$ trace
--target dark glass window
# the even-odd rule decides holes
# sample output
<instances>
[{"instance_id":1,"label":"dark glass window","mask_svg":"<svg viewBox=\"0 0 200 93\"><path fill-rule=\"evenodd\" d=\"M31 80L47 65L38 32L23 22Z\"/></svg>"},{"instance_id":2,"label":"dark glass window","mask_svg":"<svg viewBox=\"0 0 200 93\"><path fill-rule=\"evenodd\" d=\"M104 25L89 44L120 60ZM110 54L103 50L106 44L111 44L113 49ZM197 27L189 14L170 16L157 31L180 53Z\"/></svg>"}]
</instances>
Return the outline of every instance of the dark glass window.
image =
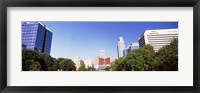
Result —
<instances>
[{"instance_id":1,"label":"dark glass window","mask_svg":"<svg viewBox=\"0 0 200 93\"><path fill-rule=\"evenodd\" d=\"M52 37L52 32L49 31L45 26L40 24L41 23L35 22L22 22L22 42L23 48L29 49L32 50L36 50L40 52L44 52L48 54L50 54L51 47ZM27 47L24 47L25 46Z\"/></svg>"}]
</instances>

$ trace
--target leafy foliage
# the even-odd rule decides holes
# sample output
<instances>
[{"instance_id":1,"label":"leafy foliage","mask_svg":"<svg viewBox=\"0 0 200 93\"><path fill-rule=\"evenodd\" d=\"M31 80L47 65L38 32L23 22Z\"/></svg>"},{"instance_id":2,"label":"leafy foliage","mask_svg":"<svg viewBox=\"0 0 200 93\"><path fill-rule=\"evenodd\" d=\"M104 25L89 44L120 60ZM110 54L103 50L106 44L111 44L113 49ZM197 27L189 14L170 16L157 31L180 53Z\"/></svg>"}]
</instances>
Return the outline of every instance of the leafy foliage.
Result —
<instances>
[{"instance_id":1,"label":"leafy foliage","mask_svg":"<svg viewBox=\"0 0 200 93\"><path fill-rule=\"evenodd\" d=\"M66 59L68 58L64 59L60 59L60 61L57 61L59 65L59 68L63 70L61 71L75 71L76 70L75 63L70 59Z\"/></svg>"},{"instance_id":2,"label":"leafy foliage","mask_svg":"<svg viewBox=\"0 0 200 93\"><path fill-rule=\"evenodd\" d=\"M92 66L90 66L86 67L84 63L82 66L78 68L78 71L97 71L95 70L97 69Z\"/></svg>"},{"instance_id":3,"label":"leafy foliage","mask_svg":"<svg viewBox=\"0 0 200 93\"><path fill-rule=\"evenodd\" d=\"M56 71L60 69L62 69L64 71L71 71L76 69L74 62L70 59L60 58L56 59L47 54L38 52L37 51L27 50L22 50L22 70L25 71Z\"/></svg>"},{"instance_id":4,"label":"leafy foliage","mask_svg":"<svg viewBox=\"0 0 200 93\"><path fill-rule=\"evenodd\" d=\"M160 49L158 53L156 54L156 58L154 62L155 65L156 63L155 68L154 70L169 71L177 71L178 69L178 39L174 39L169 46L166 46Z\"/></svg>"},{"instance_id":5,"label":"leafy foliage","mask_svg":"<svg viewBox=\"0 0 200 93\"><path fill-rule=\"evenodd\" d=\"M44 67L42 62L39 62L38 57L39 57L39 53L36 51L27 50L23 50L22 53L22 70L25 71L30 71L28 70L35 71L42 71L46 69L48 69Z\"/></svg>"}]
</instances>

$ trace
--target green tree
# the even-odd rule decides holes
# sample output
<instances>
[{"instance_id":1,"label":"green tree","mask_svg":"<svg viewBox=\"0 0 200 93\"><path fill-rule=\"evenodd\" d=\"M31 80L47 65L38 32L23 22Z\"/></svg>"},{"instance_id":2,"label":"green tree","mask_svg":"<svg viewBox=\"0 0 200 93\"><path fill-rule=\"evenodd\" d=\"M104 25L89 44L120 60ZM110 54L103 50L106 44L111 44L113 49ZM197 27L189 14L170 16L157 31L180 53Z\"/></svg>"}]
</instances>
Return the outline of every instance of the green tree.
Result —
<instances>
[{"instance_id":1,"label":"green tree","mask_svg":"<svg viewBox=\"0 0 200 93\"><path fill-rule=\"evenodd\" d=\"M27 61L23 61L22 64L22 70L25 71L40 71L41 69L40 63L36 61L36 62L33 60L25 60Z\"/></svg>"},{"instance_id":2,"label":"green tree","mask_svg":"<svg viewBox=\"0 0 200 93\"><path fill-rule=\"evenodd\" d=\"M78 69L78 71L88 71L88 70L85 66L85 64L82 64Z\"/></svg>"},{"instance_id":3,"label":"green tree","mask_svg":"<svg viewBox=\"0 0 200 93\"><path fill-rule=\"evenodd\" d=\"M165 46L160 49L159 52L156 53L156 57L154 62L155 66L154 65L154 70L167 71L178 71L178 39L176 38L174 39L173 39L171 43L170 44L170 45Z\"/></svg>"},{"instance_id":4,"label":"green tree","mask_svg":"<svg viewBox=\"0 0 200 93\"><path fill-rule=\"evenodd\" d=\"M23 49L22 52L22 62L26 62L24 61L32 59L35 60L38 56L38 52L36 51L29 50Z\"/></svg>"},{"instance_id":5,"label":"green tree","mask_svg":"<svg viewBox=\"0 0 200 93\"><path fill-rule=\"evenodd\" d=\"M96 71L96 68L92 67L94 66L89 66L88 68L87 66L87 71Z\"/></svg>"},{"instance_id":6,"label":"green tree","mask_svg":"<svg viewBox=\"0 0 200 93\"><path fill-rule=\"evenodd\" d=\"M56 60L56 58L51 59L53 60L52 65L48 67L48 70L51 71L57 71L59 69L59 65Z\"/></svg>"},{"instance_id":7,"label":"green tree","mask_svg":"<svg viewBox=\"0 0 200 93\"><path fill-rule=\"evenodd\" d=\"M26 50L22 50L22 70L25 71L38 71L42 70L40 63L36 60L38 56L39 56L37 51Z\"/></svg>"},{"instance_id":8,"label":"green tree","mask_svg":"<svg viewBox=\"0 0 200 93\"><path fill-rule=\"evenodd\" d=\"M145 71L152 70L152 68L151 64L153 61L155 57L155 51L154 51L152 46L151 45L147 45L143 47L135 50L125 56L115 60L115 61L111 63L111 70L118 71L133 71L131 70L138 71Z\"/></svg>"},{"instance_id":9,"label":"green tree","mask_svg":"<svg viewBox=\"0 0 200 93\"><path fill-rule=\"evenodd\" d=\"M152 68L151 64L153 61L155 57L155 51L154 51L152 46L150 45L145 45L145 46L136 50L131 52L130 54L132 57L132 58L129 63L131 64L132 68L132 70L137 71L147 71L152 70Z\"/></svg>"},{"instance_id":10,"label":"green tree","mask_svg":"<svg viewBox=\"0 0 200 93\"><path fill-rule=\"evenodd\" d=\"M52 66L53 62L52 58L50 58L52 57L44 53L39 53L39 55L37 59L35 60L39 61L43 71L48 71L50 66Z\"/></svg>"},{"instance_id":11,"label":"green tree","mask_svg":"<svg viewBox=\"0 0 200 93\"><path fill-rule=\"evenodd\" d=\"M57 58L56 61L57 66L56 64L57 70L61 70L60 62L66 59L64 58Z\"/></svg>"},{"instance_id":12,"label":"green tree","mask_svg":"<svg viewBox=\"0 0 200 93\"><path fill-rule=\"evenodd\" d=\"M105 71L110 71L111 67L110 69L110 66L106 66Z\"/></svg>"},{"instance_id":13,"label":"green tree","mask_svg":"<svg viewBox=\"0 0 200 93\"><path fill-rule=\"evenodd\" d=\"M39 62L37 61L35 62L34 62L30 65L30 69L28 70L35 71L40 71L41 70L41 66Z\"/></svg>"},{"instance_id":14,"label":"green tree","mask_svg":"<svg viewBox=\"0 0 200 93\"><path fill-rule=\"evenodd\" d=\"M120 63L119 63L121 58L119 59L115 59L115 61L109 64L112 66L110 66L110 70L115 71L121 71L123 69L121 68L120 67Z\"/></svg>"},{"instance_id":15,"label":"green tree","mask_svg":"<svg viewBox=\"0 0 200 93\"><path fill-rule=\"evenodd\" d=\"M23 49L22 52L22 70L25 71L55 71L57 70L56 65L55 59L50 56L50 55L43 53L41 53L37 51Z\"/></svg>"},{"instance_id":16,"label":"green tree","mask_svg":"<svg viewBox=\"0 0 200 93\"><path fill-rule=\"evenodd\" d=\"M58 60L59 66L59 68L63 70L61 71L75 71L76 70L75 63L70 59L65 58L67 59L62 60L64 59L58 59L59 61Z\"/></svg>"}]
</instances>

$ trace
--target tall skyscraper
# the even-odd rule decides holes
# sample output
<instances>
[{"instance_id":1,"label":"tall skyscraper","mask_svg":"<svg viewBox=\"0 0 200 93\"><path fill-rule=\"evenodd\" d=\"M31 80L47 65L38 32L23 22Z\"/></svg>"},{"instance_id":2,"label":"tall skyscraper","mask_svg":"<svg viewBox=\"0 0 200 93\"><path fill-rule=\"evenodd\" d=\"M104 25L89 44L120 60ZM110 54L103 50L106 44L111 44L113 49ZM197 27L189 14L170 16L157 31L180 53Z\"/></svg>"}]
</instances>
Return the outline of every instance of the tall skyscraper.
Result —
<instances>
[{"instance_id":1,"label":"tall skyscraper","mask_svg":"<svg viewBox=\"0 0 200 93\"><path fill-rule=\"evenodd\" d=\"M158 52L160 48L161 48L166 45L169 45L170 44L172 39L177 38L178 38L178 29L161 29L157 30L146 30L141 36L140 38L139 36L139 46L142 47L145 45L149 44L152 45L156 53L157 52Z\"/></svg>"},{"instance_id":2,"label":"tall skyscraper","mask_svg":"<svg viewBox=\"0 0 200 93\"><path fill-rule=\"evenodd\" d=\"M51 49L52 35L53 34L46 26L39 22L22 22L22 47L23 49L36 50L40 52L43 52L47 54L50 54Z\"/></svg>"},{"instance_id":3,"label":"tall skyscraper","mask_svg":"<svg viewBox=\"0 0 200 93\"><path fill-rule=\"evenodd\" d=\"M117 49L118 51L118 58L122 57L123 56L123 52L125 48L125 44L124 43L123 37L119 37Z\"/></svg>"}]
</instances>

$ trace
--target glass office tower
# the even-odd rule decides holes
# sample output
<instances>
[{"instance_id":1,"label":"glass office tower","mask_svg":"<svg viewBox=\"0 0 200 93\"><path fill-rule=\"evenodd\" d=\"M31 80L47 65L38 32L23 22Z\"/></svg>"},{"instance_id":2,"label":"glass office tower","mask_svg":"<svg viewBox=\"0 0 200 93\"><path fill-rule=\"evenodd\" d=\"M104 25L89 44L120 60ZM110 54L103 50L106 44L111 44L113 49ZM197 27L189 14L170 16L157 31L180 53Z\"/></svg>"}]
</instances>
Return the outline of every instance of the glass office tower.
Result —
<instances>
[{"instance_id":1,"label":"glass office tower","mask_svg":"<svg viewBox=\"0 0 200 93\"><path fill-rule=\"evenodd\" d=\"M39 22L22 22L22 45L23 49L34 50L48 54L50 54L51 47L52 37L52 33L46 26Z\"/></svg>"}]
</instances>

